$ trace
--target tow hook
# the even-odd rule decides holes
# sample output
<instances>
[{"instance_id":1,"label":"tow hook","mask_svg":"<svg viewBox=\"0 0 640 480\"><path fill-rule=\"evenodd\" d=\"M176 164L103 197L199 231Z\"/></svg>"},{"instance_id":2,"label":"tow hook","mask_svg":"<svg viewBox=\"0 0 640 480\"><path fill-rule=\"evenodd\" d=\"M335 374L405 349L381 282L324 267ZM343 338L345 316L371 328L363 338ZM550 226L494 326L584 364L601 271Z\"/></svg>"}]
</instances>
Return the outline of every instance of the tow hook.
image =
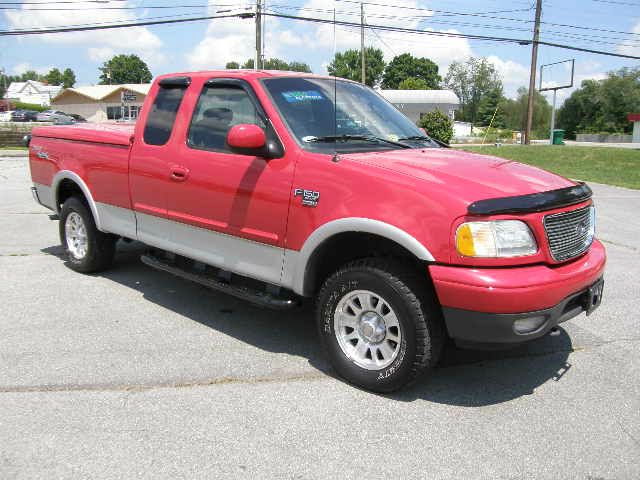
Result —
<instances>
[{"instance_id":1,"label":"tow hook","mask_svg":"<svg viewBox=\"0 0 640 480\"><path fill-rule=\"evenodd\" d=\"M556 326L553 326L549 332L549 335L552 336L556 336L560 335L560 331L558 327Z\"/></svg>"}]
</instances>

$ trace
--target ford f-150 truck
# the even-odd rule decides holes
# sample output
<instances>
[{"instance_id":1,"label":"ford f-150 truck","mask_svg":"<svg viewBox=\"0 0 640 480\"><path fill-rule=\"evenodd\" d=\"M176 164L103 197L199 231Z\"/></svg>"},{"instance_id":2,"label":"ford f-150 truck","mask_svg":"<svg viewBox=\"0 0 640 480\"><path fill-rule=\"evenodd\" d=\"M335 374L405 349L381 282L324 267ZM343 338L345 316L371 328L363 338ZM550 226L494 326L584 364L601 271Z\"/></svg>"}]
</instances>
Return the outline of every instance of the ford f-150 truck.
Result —
<instances>
[{"instance_id":1,"label":"ford f-150 truck","mask_svg":"<svg viewBox=\"0 0 640 480\"><path fill-rule=\"evenodd\" d=\"M35 200L53 211L70 267L80 272L96 272L110 267L118 239L136 240L149 246L142 258L143 263L268 307L292 308L305 297L315 298L318 334L329 359L338 374L355 384L380 393L396 390L435 365L448 338L463 346L515 345L545 335L559 323L599 306L602 297L605 250L595 237L595 214L589 186L530 166L498 158L443 148L370 88L349 80L287 72L227 70L166 75L155 79L135 124L52 126L35 128L30 143L30 164Z\"/></svg>"}]
</instances>

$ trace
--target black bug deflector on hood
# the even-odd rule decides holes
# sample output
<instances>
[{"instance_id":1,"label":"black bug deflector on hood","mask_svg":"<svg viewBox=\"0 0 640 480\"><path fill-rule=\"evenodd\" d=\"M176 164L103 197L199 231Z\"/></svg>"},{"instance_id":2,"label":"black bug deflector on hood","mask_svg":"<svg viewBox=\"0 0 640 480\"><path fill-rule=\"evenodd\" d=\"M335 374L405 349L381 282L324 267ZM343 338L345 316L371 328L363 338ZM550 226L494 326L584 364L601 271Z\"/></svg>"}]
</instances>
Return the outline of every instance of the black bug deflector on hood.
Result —
<instances>
[{"instance_id":1,"label":"black bug deflector on hood","mask_svg":"<svg viewBox=\"0 0 640 480\"><path fill-rule=\"evenodd\" d=\"M472 215L489 215L515 213L526 213L539 212L572 205L586 201L592 196L592 192L588 185L582 182L574 186L550 191L517 196L489 199L477 201L468 206L468 213Z\"/></svg>"}]
</instances>

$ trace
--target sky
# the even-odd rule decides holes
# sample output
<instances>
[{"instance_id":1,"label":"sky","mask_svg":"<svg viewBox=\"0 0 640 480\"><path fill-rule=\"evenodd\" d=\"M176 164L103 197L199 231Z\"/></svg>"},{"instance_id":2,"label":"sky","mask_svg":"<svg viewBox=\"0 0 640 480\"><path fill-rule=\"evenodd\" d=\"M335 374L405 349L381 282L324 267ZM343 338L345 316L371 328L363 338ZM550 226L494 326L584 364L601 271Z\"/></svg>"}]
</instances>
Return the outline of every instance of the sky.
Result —
<instances>
[{"instance_id":1,"label":"sky","mask_svg":"<svg viewBox=\"0 0 640 480\"><path fill-rule=\"evenodd\" d=\"M217 69L234 60L241 63L255 54L255 27L253 19L225 18L190 23L108 30L27 36L0 36L0 67L10 74L18 74L30 69L46 73L51 67L72 68L76 73L78 86L98 83L99 66L112 55L135 53L146 61L154 75L172 72ZM525 39L531 39L535 0L370 0L364 4L366 24ZM50 0L23 0L22 4L9 4L21 0L0 0L0 31L130 21L157 18L221 15L255 9L255 3L241 0L208 1L204 0L95 0L54 2ZM549 42L640 56L640 0L543 0L541 39ZM487 57L496 67L502 77L506 96L514 97L519 87L528 85L531 45L382 31L366 28L365 45L383 49L386 62L404 52L435 60L443 77L452 61L463 61L470 56ZM335 52L360 47L360 29L329 25L265 17L265 56L307 62L315 73L324 73ZM537 65L575 58L575 89L584 80L605 78L607 71L640 66L640 61L573 51L541 45ZM334 18L354 22L360 22L360 3L350 0L265 0L266 11L307 17ZM556 69L554 79L569 78L568 70ZM559 104L569 95L572 89L558 90Z\"/></svg>"}]
</instances>

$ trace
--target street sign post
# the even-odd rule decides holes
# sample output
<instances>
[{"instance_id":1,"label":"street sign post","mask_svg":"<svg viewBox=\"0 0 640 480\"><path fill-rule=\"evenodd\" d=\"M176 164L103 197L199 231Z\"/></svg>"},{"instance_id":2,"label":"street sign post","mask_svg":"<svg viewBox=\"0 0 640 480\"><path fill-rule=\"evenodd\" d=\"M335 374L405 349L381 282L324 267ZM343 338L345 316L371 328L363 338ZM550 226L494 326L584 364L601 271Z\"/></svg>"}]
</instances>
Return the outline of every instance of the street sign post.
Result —
<instances>
[{"instance_id":1,"label":"street sign post","mask_svg":"<svg viewBox=\"0 0 640 480\"><path fill-rule=\"evenodd\" d=\"M575 59L568 60L541 65L540 69L539 92L553 90L552 112L550 130L550 144L553 145L554 137L557 89L571 88L573 85L575 65Z\"/></svg>"}]
</instances>

